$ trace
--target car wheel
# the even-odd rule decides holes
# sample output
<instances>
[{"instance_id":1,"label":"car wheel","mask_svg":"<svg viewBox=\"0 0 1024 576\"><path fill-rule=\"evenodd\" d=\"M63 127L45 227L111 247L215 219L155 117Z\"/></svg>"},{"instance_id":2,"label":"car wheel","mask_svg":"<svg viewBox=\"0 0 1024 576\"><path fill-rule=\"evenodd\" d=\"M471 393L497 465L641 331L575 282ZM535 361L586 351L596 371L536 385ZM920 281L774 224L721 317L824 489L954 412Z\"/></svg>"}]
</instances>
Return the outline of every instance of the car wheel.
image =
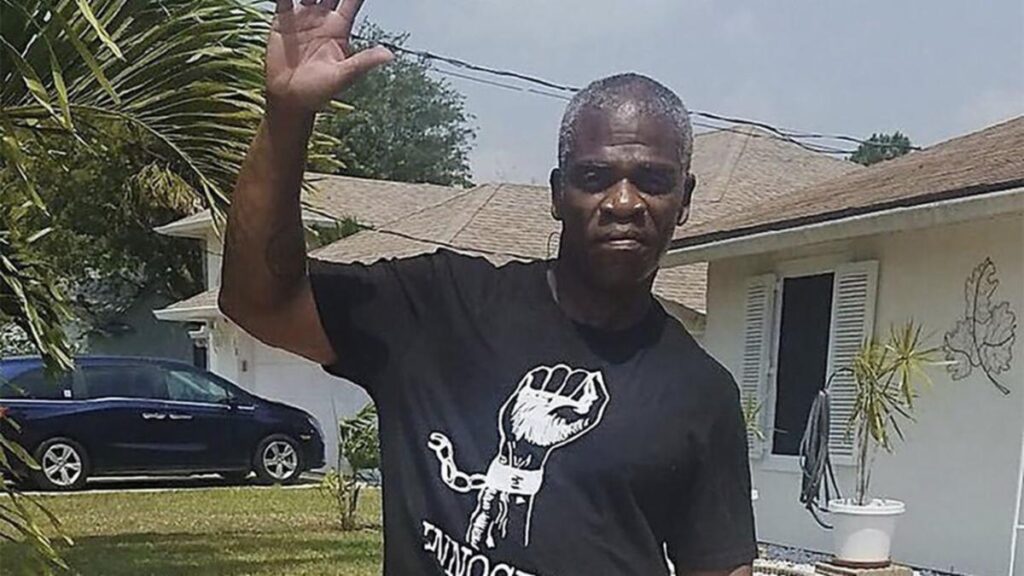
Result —
<instances>
[{"instance_id":1,"label":"car wheel","mask_svg":"<svg viewBox=\"0 0 1024 576\"><path fill-rule=\"evenodd\" d=\"M245 483L248 479L251 471L230 471L228 472L222 472L218 474L228 482L232 484L240 484Z\"/></svg>"},{"instance_id":2,"label":"car wheel","mask_svg":"<svg viewBox=\"0 0 1024 576\"><path fill-rule=\"evenodd\" d=\"M289 436L282 434L276 434L267 437L259 443L255 456L255 468L258 479L262 482L276 484L286 484L295 482L299 477L302 471L302 462L298 443Z\"/></svg>"},{"instance_id":3,"label":"car wheel","mask_svg":"<svg viewBox=\"0 0 1024 576\"><path fill-rule=\"evenodd\" d=\"M60 437L47 440L38 447L34 455L41 469L32 473L36 483L41 489L64 491L76 490L84 487L89 471L89 459L83 447L69 438Z\"/></svg>"}]
</instances>

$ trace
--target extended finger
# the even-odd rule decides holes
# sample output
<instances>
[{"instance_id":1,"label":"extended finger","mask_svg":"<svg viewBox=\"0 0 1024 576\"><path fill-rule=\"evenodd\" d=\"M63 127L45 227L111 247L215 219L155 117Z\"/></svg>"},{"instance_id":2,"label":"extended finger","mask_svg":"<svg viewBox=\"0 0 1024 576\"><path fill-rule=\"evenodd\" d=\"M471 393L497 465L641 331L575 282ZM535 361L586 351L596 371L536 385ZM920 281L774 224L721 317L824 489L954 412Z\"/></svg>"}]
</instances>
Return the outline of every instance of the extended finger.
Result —
<instances>
[{"instance_id":1,"label":"extended finger","mask_svg":"<svg viewBox=\"0 0 1024 576\"><path fill-rule=\"evenodd\" d=\"M370 49L359 52L347 58L338 65L337 70L339 77L340 85L347 86L374 68L389 62L394 59L394 54L389 50L382 46L377 46Z\"/></svg>"},{"instance_id":2,"label":"extended finger","mask_svg":"<svg viewBox=\"0 0 1024 576\"><path fill-rule=\"evenodd\" d=\"M341 0L341 3L337 10L338 13L342 18L345 23L345 36L351 34L355 20L360 10L364 0Z\"/></svg>"},{"instance_id":3,"label":"extended finger","mask_svg":"<svg viewBox=\"0 0 1024 576\"><path fill-rule=\"evenodd\" d=\"M338 13L351 23L355 18L359 11L362 5L364 0L343 0L338 10Z\"/></svg>"}]
</instances>

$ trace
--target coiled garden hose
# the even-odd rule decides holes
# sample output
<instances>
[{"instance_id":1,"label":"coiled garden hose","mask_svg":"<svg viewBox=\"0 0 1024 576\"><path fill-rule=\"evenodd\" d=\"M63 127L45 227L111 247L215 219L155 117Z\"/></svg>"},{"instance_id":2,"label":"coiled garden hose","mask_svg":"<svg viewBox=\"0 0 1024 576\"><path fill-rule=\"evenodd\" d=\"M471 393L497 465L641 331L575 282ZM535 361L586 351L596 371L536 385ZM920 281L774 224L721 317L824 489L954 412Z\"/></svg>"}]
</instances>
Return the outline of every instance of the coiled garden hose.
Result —
<instances>
[{"instance_id":1,"label":"coiled garden hose","mask_svg":"<svg viewBox=\"0 0 1024 576\"><path fill-rule=\"evenodd\" d=\"M810 409L806 426L801 441L799 449L800 464L802 475L800 501L819 525L826 529L833 528L821 519L819 512L828 512L827 505L834 491L836 499L841 497L832 466L829 451L830 417L830 394L829 390L832 380L830 376L825 386L817 395ZM820 499L824 490L824 506Z\"/></svg>"}]
</instances>

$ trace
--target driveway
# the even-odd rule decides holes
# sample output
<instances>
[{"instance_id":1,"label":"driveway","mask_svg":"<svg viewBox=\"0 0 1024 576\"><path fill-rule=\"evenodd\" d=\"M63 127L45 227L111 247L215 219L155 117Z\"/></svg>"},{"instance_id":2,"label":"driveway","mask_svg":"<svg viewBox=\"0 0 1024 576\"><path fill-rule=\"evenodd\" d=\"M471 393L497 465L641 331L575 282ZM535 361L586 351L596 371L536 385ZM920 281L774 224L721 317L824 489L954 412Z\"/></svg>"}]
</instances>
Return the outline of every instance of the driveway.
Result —
<instances>
[{"instance_id":1,"label":"driveway","mask_svg":"<svg viewBox=\"0 0 1024 576\"><path fill-rule=\"evenodd\" d=\"M246 482L228 481L215 474L207 475L175 476L142 476L93 478L88 481L85 489L72 492L54 492L26 491L25 494L44 494L48 495L67 494L127 492L155 492L184 490L239 487L265 487L257 484L253 476ZM304 474L298 482L285 488L308 488L318 486L319 476L312 474Z\"/></svg>"}]
</instances>

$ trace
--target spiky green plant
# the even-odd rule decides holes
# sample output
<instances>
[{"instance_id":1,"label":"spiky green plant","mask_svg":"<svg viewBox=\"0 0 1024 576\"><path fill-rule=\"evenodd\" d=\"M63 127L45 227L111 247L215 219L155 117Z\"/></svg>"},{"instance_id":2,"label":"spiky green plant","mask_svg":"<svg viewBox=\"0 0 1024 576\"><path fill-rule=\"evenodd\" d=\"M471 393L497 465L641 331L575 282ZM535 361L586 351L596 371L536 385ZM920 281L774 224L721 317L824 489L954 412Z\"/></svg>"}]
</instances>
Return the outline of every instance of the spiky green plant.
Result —
<instances>
[{"instance_id":1,"label":"spiky green plant","mask_svg":"<svg viewBox=\"0 0 1024 576\"><path fill-rule=\"evenodd\" d=\"M842 369L852 374L856 387L855 403L848 426L848 434L853 434L856 442L856 504L863 505L867 504L873 461L879 447L889 453L893 452L895 438L904 439L900 421L913 421L914 403L921 385L930 386L931 381L925 369L944 363L936 360L940 348L927 346L922 338L920 325L911 320L902 325L891 327L886 343L871 339L863 344L850 366Z\"/></svg>"}]
</instances>

